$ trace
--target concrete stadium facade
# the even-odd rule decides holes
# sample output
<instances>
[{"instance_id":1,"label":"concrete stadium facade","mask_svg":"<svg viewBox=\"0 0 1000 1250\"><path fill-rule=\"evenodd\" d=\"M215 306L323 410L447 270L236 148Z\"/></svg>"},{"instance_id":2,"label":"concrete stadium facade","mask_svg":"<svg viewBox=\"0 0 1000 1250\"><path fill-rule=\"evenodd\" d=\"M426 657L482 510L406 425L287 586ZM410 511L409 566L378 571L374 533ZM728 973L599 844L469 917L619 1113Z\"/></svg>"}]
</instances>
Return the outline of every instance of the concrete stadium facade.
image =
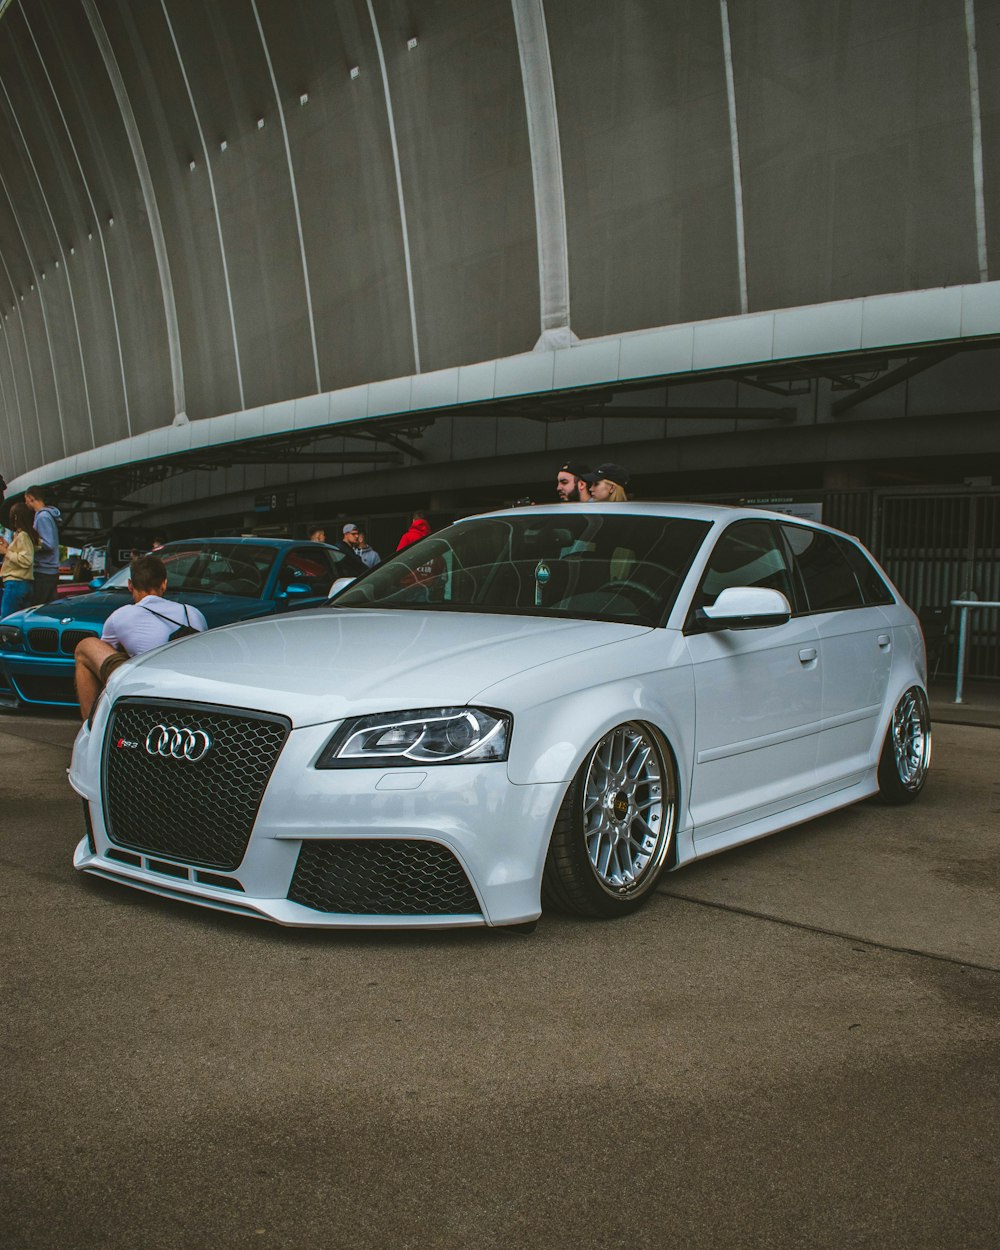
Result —
<instances>
[{"instance_id":1,"label":"concrete stadium facade","mask_svg":"<svg viewBox=\"0 0 1000 1250\"><path fill-rule=\"evenodd\" d=\"M990 494L1000 460L997 394L1000 330L1000 5L993 0L627 0L48 0L13 0L0 19L0 464L14 494L35 480L51 483L81 532L132 516L173 532L253 526L300 530L307 516L365 516L388 534L404 506L429 506L444 515L543 491L567 455L629 463L645 496L826 494L827 518L863 532L873 490L949 488Z\"/></svg>"}]
</instances>

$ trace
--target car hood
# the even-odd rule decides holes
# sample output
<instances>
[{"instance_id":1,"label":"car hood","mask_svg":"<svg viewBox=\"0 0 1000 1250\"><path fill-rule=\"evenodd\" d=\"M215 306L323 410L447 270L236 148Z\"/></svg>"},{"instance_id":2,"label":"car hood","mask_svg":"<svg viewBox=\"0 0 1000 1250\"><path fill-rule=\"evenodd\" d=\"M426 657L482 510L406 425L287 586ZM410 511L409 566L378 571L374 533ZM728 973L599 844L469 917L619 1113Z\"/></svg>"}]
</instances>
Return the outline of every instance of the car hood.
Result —
<instances>
[{"instance_id":1,"label":"car hood","mask_svg":"<svg viewBox=\"0 0 1000 1250\"><path fill-rule=\"evenodd\" d=\"M10 618L9 623L25 628L70 625L81 628L100 626L113 611L132 602L129 593L98 591L91 593L58 600L17 614L18 619ZM184 603L202 611L210 628L273 610L272 603L255 598L199 592L185 592L183 596L167 595L168 599L182 599Z\"/></svg>"},{"instance_id":2,"label":"car hood","mask_svg":"<svg viewBox=\"0 0 1000 1250\"><path fill-rule=\"evenodd\" d=\"M275 712L289 716L296 726L323 723L375 711L467 704L480 692L514 675L649 631L641 626L600 622L463 613L382 610L320 609L236 625L179 641L142 656L117 671L108 690L112 695L187 700Z\"/></svg>"}]
</instances>

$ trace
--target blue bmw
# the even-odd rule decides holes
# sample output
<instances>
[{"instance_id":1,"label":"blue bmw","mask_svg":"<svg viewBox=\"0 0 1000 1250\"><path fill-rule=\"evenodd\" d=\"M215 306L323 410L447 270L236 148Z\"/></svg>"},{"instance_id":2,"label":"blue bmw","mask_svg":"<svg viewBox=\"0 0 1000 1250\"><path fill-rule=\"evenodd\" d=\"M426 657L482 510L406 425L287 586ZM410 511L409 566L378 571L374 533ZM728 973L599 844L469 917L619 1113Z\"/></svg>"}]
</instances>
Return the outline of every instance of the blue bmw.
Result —
<instances>
[{"instance_id":1,"label":"blue bmw","mask_svg":"<svg viewBox=\"0 0 1000 1250\"><path fill-rule=\"evenodd\" d=\"M358 559L335 548L314 542L256 538L202 538L171 542L158 551L168 570L167 598L181 600L202 611L210 628L290 610L319 606L325 601L333 581L340 577L357 577L368 571ZM19 611L0 621L0 707L37 706L76 707L73 654L77 644L85 637L99 637L105 620L117 608L130 601L128 586L129 569L124 567L95 592Z\"/></svg>"}]
</instances>

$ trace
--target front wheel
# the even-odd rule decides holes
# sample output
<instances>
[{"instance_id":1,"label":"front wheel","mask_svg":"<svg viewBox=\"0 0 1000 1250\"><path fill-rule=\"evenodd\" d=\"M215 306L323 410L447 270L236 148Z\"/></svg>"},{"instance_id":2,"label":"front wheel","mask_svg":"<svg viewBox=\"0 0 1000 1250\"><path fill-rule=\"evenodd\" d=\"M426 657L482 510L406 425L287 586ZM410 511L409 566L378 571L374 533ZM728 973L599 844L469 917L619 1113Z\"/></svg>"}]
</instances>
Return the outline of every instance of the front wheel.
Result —
<instances>
[{"instance_id":1,"label":"front wheel","mask_svg":"<svg viewBox=\"0 0 1000 1250\"><path fill-rule=\"evenodd\" d=\"M607 733L590 751L569 788L556 819L542 881L543 906L582 915L612 917L631 913L649 899L667 863L676 827L678 791L676 769L669 750L652 728L637 722L628 722Z\"/></svg>"},{"instance_id":2,"label":"front wheel","mask_svg":"<svg viewBox=\"0 0 1000 1250\"><path fill-rule=\"evenodd\" d=\"M914 800L924 786L931 759L931 726L929 709L925 693L917 686L906 691L897 704L885 739L878 767L879 798L884 804L899 805Z\"/></svg>"}]
</instances>

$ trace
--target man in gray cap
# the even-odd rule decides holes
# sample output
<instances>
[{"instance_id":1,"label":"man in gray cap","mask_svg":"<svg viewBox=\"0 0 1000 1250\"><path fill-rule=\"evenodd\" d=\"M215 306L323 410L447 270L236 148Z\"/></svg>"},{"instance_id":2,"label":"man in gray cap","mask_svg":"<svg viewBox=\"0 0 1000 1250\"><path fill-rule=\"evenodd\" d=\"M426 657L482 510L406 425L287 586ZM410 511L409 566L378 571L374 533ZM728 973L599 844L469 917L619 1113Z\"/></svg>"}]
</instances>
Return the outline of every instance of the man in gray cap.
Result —
<instances>
[{"instance_id":1,"label":"man in gray cap","mask_svg":"<svg viewBox=\"0 0 1000 1250\"><path fill-rule=\"evenodd\" d=\"M368 568L375 567L380 561L379 554L367 545L364 534L354 522L348 522L343 527L343 541L334 545L345 552L358 558Z\"/></svg>"},{"instance_id":2,"label":"man in gray cap","mask_svg":"<svg viewBox=\"0 0 1000 1250\"><path fill-rule=\"evenodd\" d=\"M347 522L342 529L342 540L332 545L350 555L357 556L360 542L360 530L354 522Z\"/></svg>"}]
</instances>

